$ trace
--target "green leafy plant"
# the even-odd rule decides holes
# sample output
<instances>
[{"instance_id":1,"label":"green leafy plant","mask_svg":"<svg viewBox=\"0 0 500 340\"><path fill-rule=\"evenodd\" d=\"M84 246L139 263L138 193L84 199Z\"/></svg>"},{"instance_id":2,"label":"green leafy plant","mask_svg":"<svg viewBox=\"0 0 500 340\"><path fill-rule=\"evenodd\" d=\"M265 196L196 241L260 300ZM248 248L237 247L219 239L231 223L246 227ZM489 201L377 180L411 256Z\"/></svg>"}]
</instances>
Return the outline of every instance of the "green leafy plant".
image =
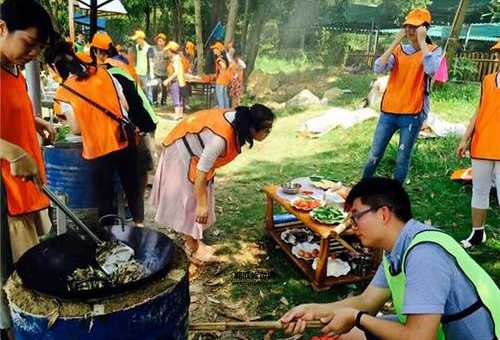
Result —
<instances>
[{"instance_id":1,"label":"green leafy plant","mask_svg":"<svg viewBox=\"0 0 500 340\"><path fill-rule=\"evenodd\" d=\"M468 59L460 58L455 58L453 62L453 66L451 67L450 74L450 80L473 80L477 75L478 70L477 69L477 62Z\"/></svg>"}]
</instances>

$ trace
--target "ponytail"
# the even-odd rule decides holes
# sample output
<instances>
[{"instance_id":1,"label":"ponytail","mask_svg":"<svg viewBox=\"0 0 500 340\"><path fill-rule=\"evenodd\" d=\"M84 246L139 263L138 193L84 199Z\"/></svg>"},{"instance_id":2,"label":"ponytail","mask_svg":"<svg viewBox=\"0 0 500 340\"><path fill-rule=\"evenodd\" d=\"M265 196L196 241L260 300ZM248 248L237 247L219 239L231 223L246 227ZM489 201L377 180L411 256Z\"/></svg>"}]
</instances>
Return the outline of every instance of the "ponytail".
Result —
<instances>
[{"instance_id":1,"label":"ponytail","mask_svg":"<svg viewBox=\"0 0 500 340\"><path fill-rule=\"evenodd\" d=\"M91 64L87 64L82 61L76 56L70 43L60 40L46 48L44 55L45 62L52 65L64 81L72 74L76 76L79 80L88 78L90 75L90 70Z\"/></svg>"},{"instance_id":2,"label":"ponytail","mask_svg":"<svg viewBox=\"0 0 500 340\"><path fill-rule=\"evenodd\" d=\"M253 139L252 130L259 131L266 128L270 128L275 118L275 116L269 108L261 104L255 104L251 107L243 106L237 106L234 122L233 120L233 125L235 129L240 147L248 142L250 149L253 145Z\"/></svg>"}]
</instances>

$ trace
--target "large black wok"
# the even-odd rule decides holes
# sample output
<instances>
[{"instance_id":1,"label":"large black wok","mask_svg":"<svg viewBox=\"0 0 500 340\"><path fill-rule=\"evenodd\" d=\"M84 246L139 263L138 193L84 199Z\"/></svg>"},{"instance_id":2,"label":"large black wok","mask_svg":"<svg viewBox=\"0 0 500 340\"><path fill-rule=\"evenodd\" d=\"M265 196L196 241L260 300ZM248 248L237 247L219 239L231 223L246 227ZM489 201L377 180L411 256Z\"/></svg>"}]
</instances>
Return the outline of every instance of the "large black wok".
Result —
<instances>
[{"instance_id":1,"label":"large black wok","mask_svg":"<svg viewBox=\"0 0 500 340\"><path fill-rule=\"evenodd\" d=\"M19 260L16 265L16 269L23 282L24 286L40 293L67 300L88 300L97 299L136 288L153 279L159 277L168 271L174 252L174 244L167 236L153 229L125 226L107 226L101 227L98 233L102 240L119 240L133 248L135 252L135 258L143 264L148 274L142 279L119 286L79 291L68 291L67 277L77 268L84 268L89 265L96 266L95 254L96 248L95 242L87 239L82 239L78 234L71 232L46 240L27 251Z\"/></svg>"}]
</instances>

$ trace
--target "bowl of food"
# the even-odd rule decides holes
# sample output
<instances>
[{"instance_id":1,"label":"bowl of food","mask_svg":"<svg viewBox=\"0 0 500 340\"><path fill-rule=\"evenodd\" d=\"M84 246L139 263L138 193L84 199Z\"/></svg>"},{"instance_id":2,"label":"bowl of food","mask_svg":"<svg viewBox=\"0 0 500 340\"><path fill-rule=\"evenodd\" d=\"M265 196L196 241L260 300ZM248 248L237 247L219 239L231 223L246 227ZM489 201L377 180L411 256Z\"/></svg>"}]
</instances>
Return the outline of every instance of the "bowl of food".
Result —
<instances>
[{"instance_id":1,"label":"bowl of food","mask_svg":"<svg viewBox=\"0 0 500 340\"><path fill-rule=\"evenodd\" d=\"M313 210L321 205L321 201L309 196L303 196L305 197L300 197L296 199L291 202L292 207L293 207L298 210L307 211Z\"/></svg>"},{"instance_id":2,"label":"bowl of food","mask_svg":"<svg viewBox=\"0 0 500 340\"><path fill-rule=\"evenodd\" d=\"M283 183L281 186L282 191L287 194L295 194L299 193L299 191L302 185L300 183L290 182L286 182L288 183Z\"/></svg>"}]
</instances>

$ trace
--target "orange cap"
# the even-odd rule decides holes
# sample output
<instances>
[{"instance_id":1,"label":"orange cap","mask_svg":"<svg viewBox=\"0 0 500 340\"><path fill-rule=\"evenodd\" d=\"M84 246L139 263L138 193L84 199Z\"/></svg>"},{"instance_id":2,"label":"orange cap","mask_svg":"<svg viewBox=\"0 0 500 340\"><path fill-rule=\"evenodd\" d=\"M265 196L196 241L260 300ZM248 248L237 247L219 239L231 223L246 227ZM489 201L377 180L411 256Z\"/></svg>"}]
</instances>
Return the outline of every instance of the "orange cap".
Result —
<instances>
[{"instance_id":1,"label":"orange cap","mask_svg":"<svg viewBox=\"0 0 500 340\"><path fill-rule=\"evenodd\" d=\"M178 51L179 47L180 46L176 43L177 42L172 41L168 42L168 43L165 48L166 50L170 50L176 52Z\"/></svg>"},{"instance_id":2,"label":"orange cap","mask_svg":"<svg viewBox=\"0 0 500 340\"><path fill-rule=\"evenodd\" d=\"M185 45L185 49L188 54L194 56L196 52L196 46L193 42L189 41L187 41Z\"/></svg>"},{"instance_id":3,"label":"orange cap","mask_svg":"<svg viewBox=\"0 0 500 340\"><path fill-rule=\"evenodd\" d=\"M212 49L216 49L222 52L223 50L224 52L224 46L221 42L217 42L210 46L211 48Z\"/></svg>"},{"instance_id":4,"label":"orange cap","mask_svg":"<svg viewBox=\"0 0 500 340\"><path fill-rule=\"evenodd\" d=\"M104 31L100 31L95 34L92 39L90 46L99 49L104 50L108 50L108 49L112 44L112 40L110 36L105 32Z\"/></svg>"},{"instance_id":5,"label":"orange cap","mask_svg":"<svg viewBox=\"0 0 500 340\"><path fill-rule=\"evenodd\" d=\"M500 40L493 46L492 46L490 50L495 50L500 51Z\"/></svg>"},{"instance_id":6,"label":"orange cap","mask_svg":"<svg viewBox=\"0 0 500 340\"><path fill-rule=\"evenodd\" d=\"M76 55L82 62L87 64L91 64L93 61L90 55L86 53L82 52L77 52Z\"/></svg>"},{"instance_id":7,"label":"orange cap","mask_svg":"<svg viewBox=\"0 0 500 340\"><path fill-rule=\"evenodd\" d=\"M405 25L420 26L424 24L425 23L431 24L431 16L430 12L426 9L422 9L418 8L409 12L406 17L405 22L402 24Z\"/></svg>"}]
</instances>

